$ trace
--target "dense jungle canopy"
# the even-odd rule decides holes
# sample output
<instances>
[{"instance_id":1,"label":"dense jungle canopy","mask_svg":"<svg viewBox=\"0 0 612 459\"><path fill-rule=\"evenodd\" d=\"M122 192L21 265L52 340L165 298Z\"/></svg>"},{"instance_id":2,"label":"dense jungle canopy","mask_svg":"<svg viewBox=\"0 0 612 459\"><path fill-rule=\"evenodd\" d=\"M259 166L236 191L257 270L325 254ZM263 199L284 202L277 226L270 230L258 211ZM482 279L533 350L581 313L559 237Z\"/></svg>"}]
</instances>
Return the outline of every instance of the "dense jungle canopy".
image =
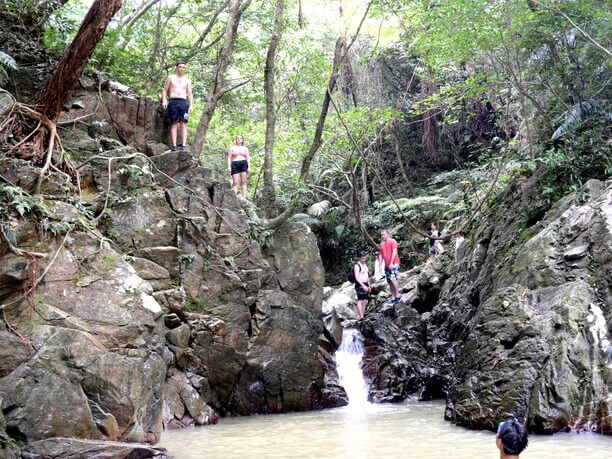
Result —
<instances>
[{"instance_id":1,"label":"dense jungle canopy","mask_svg":"<svg viewBox=\"0 0 612 459\"><path fill-rule=\"evenodd\" d=\"M161 457L158 450L138 443L159 443L163 429L216 423L220 417L332 408L349 403L334 357L347 327L358 331L364 345L362 370L371 403L446 398L445 419L461 426L494 431L501 420L516 416L533 433L551 434L568 430L612 433L612 178L612 9L604 0L0 0L0 457ZM372 284L367 311L354 312L356 293L346 274L362 249L371 256L384 228L399 243L400 266L395 294L382 276ZM194 97L185 150L171 143L162 89L179 62L185 62ZM239 198L230 184L228 148L242 135L251 154L247 199ZM435 223L441 235L425 233Z\"/></svg>"},{"instance_id":2,"label":"dense jungle canopy","mask_svg":"<svg viewBox=\"0 0 612 459\"><path fill-rule=\"evenodd\" d=\"M159 100L164 80L180 59L188 62L188 75L193 82L195 105L189 124L191 146L202 164L224 169L227 147L237 133L243 135L253 155L249 193L267 218L286 217L314 205L302 218L318 229L323 249L358 245L346 230L347 217L367 237L367 227L391 226L397 231L415 231L434 218L452 231L496 193L490 183L504 184L516 172L533 172L545 163L542 195L546 202L578 188L588 177L604 177L610 174L609 143L611 53L609 4L605 1L467 0L362 0L194 0L78 0L22 1L4 0L1 64L2 85L26 103L35 98L14 81L20 71L34 66L43 80L42 60L49 70L73 40L79 27L107 29L91 55L64 55L64 60L75 62L37 96L39 105L72 73L103 72L138 93ZM410 201L436 172L472 168L474 172L460 181L461 197L453 208L442 204L439 196L422 196L418 202ZM107 27L82 21L91 5L108 8Z\"/></svg>"}]
</instances>

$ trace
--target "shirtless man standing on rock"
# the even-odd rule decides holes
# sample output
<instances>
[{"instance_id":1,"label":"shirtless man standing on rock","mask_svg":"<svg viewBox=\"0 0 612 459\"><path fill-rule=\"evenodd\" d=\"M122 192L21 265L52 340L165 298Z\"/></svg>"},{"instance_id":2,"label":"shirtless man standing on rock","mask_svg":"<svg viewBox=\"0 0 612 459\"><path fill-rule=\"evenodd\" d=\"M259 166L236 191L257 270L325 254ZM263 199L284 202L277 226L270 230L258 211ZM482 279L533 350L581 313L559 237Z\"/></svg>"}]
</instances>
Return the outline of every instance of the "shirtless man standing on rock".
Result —
<instances>
[{"instance_id":1,"label":"shirtless man standing on rock","mask_svg":"<svg viewBox=\"0 0 612 459\"><path fill-rule=\"evenodd\" d=\"M166 80L162 93L162 107L167 110L170 121L170 129L171 151L182 150L186 149L187 127L188 115L193 104L192 86L190 80L184 76L186 68L186 63L179 61L176 65L176 70L174 75L170 75ZM177 129L180 124L181 130L181 139L182 143L177 147Z\"/></svg>"}]
</instances>

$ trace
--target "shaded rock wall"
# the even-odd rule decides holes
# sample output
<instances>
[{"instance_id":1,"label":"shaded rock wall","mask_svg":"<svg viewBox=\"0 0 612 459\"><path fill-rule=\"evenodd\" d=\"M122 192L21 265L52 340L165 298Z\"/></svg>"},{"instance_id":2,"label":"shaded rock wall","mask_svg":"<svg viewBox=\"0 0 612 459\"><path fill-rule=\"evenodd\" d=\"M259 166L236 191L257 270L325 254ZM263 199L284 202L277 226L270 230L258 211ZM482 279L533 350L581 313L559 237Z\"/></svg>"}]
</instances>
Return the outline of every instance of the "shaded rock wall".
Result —
<instances>
[{"instance_id":1,"label":"shaded rock wall","mask_svg":"<svg viewBox=\"0 0 612 459\"><path fill-rule=\"evenodd\" d=\"M302 223L288 223L275 232L272 245L263 249L250 236L250 227L241 203L225 180L221 181L208 169L196 167L187 152L169 152L151 158L151 175L141 174L138 178L111 176L111 187L119 194L102 226L106 235L114 239L120 249L131 256L138 274L149 281L155 290L154 295L165 310L166 342L164 357L170 369L165 384L166 402L163 421L169 426L215 423L220 415L264 413L311 409L334 406L339 403L324 390L324 377L327 360L320 354L319 339L323 329L320 314L324 274L314 235ZM91 162L92 187L98 192L106 188L109 178L104 172L106 159ZM114 167L125 170L131 166L144 168L147 162L142 156L124 160L119 158ZM131 156L129 147L106 152L117 157ZM103 202L98 196L90 204L99 211Z\"/></svg>"},{"instance_id":2,"label":"shaded rock wall","mask_svg":"<svg viewBox=\"0 0 612 459\"><path fill-rule=\"evenodd\" d=\"M121 457L123 449L104 441L157 442L162 428L215 423L221 415L266 413L323 408L346 402L326 388L328 367L333 372L320 315L324 275L314 236L305 224L289 222L277 230L272 245L262 248L250 235L250 227L243 208L227 182L218 180L210 169L196 167L189 153L177 151L148 158L132 147L108 142L113 147L81 167L82 200L73 205L71 199L50 201L51 223L71 229L65 240L42 230L36 218L2 222L15 232L16 246L57 255L34 295L23 301L20 295L49 262L12 254L7 246L0 245L0 299L4 304L20 299L7 309L8 324L0 323L0 396L7 440L0 431L0 447L10 448L11 441L29 444L30 458L53 454L57 450L70 455L87 448L107 450L110 457ZM21 162L5 158L1 165L7 176L19 178ZM134 446L139 457L162 457L163 452ZM95 222L84 217L83 210L100 218ZM97 445L64 440L70 438L92 441ZM77 132L79 145L88 140Z\"/></svg>"},{"instance_id":3,"label":"shaded rock wall","mask_svg":"<svg viewBox=\"0 0 612 459\"><path fill-rule=\"evenodd\" d=\"M536 226L525 228L515 216L531 197L528 185L523 189L523 199L499 208L499 222L479 229L464 248L466 252L457 272L444 287L440 301L432 313L433 336L444 341L439 351L454 356L445 365L450 378L447 416L465 426L493 428L497 419L510 412L527 421L532 431L549 433L570 427L587 428L611 434L612 384L610 330L612 316L610 263L612 256L612 181L602 182L592 180L579 192L568 196L555 205Z\"/></svg>"},{"instance_id":4,"label":"shaded rock wall","mask_svg":"<svg viewBox=\"0 0 612 459\"><path fill-rule=\"evenodd\" d=\"M101 75L81 77L77 86L72 92L59 118L59 122L64 122L86 116L84 120L85 124L76 122L74 128L86 128L93 137L108 137L118 140L124 145L130 145L140 148L144 151L147 144L154 144L165 140L168 132L165 113L162 109L159 101L152 98L139 96L131 93L128 87L106 79Z\"/></svg>"},{"instance_id":5,"label":"shaded rock wall","mask_svg":"<svg viewBox=\"0 0 612 459\"><path fill-rule=\"evenodd\" d=\"M604 182L592 180L581 190L562 199L536 224L527 213L537 198L534 183L517 183L498 201L493 214L454 252L450 250L433 260L402 274L400 278L401 304L388 304L384 282L375 283L368 318L358 325L351 307L355 300L352 284L326 294L324 307L327 335L333 340L340 326L358 326L366 341L364 372L371 383L370 399L380 401L397 401L412 396L422 399L447 397L446 418L466 427L494 429L500 419L512 414L525 421L533 432L551 433L570 428L593 430L611 435L612 381L612 351L610 332L612 321L611 271L612 253L612 180Z\"/></svg>"},{"instance_id":6,"label":"shaded rock wall","mask_svg":"<svg viewBox=\"0 0 612 459\"><path fill-rule=\"evenodd\" d=\"M69 233L62 246L58 240L40 240L38 234L26 225L17 230L17 241L22 247L43 248L58 254L41 284L36 289L36 296L20 302L21 289L7 298L7 323L0 332L3 346L13 357L4 360L0 381L0 395L7 433L13 438L21 442L60 436L128 441L157 441L161 432L161 386L166 370L162 355L164 327L161 306L153 299L150 285L137 276L133 268L117 253L90 235L81 232ZM0 259L13 265L14 255L4 254ZM23 270L33 269L29 262Z\"/></svg>"}]
</instances>

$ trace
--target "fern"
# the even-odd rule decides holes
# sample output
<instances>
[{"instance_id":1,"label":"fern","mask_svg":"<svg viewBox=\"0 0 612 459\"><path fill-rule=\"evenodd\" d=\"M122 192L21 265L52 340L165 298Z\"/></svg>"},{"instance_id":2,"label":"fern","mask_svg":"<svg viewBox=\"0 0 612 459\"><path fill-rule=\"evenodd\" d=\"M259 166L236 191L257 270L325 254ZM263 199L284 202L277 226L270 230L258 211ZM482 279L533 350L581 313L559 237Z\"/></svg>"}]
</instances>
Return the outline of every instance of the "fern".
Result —
<instances>
[{"instance_id":1,"label":"fern","mask_svg":"<svg viewBox=\"0 0 612 459\"><path fill-rule=\"evenodd\" d=\"M582 122L587 118L594 115L598 115L607 118L608 120L612 120L612 112L607 110L608 100L587 100L572 107L567 111L562 114L560 118L564 118L563 122L554 132L551 137L551 140L556 139L566 133L577 124Z\"/></svg>"},{"instance_id":2,"label":"fern","mask_svg":"<svg viewBox=\"0 0 612 459\"><path fill-rule=\"evenodd\" d=\"M326 214L329 210L331 205L329 201L327 200L323 200L312 205L308 208L307 213L312 216L316 217L320 217Z\"/></svg>"},{"instance_id":3,"label":"fern","mask_svg":"<svg viewBox=\"0 0 612 459\"><path fill-rule=\"evenodd\" d=\"M16 70L18 67L16 62L13 57L1 51L0 52L0 85L4 85L8 79L8 74L6 70L7 68L9 69Z\"/></svg>"},{"instance_id":4,"label":"fern","mask_svg":"<svg viewBox=\"0 0 612 459\"><path fill-rule=\"evenodd\" d=\"M324 223L319 219L307 214L300 213L293 215L292 220L297 221L304 223L313 229L317 229L323 227Z\"/></svg>"}]
</instances>

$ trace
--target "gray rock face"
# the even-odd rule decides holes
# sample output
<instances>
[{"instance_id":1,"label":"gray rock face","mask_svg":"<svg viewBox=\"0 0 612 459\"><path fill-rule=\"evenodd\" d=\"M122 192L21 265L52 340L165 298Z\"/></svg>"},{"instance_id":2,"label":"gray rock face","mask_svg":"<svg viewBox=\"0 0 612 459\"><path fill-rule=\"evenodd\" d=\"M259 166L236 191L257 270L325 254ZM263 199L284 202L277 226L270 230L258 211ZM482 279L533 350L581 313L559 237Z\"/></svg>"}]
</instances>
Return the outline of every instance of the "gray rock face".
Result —
<instances>
[{"instance_id":1,"label":"gray rock face","mask_svg":"<svg viewBox=\"0 0 612 459\"><path fill-rule=\"evenodd\" d=\"M21 455L22 459L39 459L54 458L77 459L81 458L96 459L123 459L127 458L142 459L170 459L164 448L155 448L145 444L129 444L117 442L103 441L80 440L72 438L51 438L29 443L24 451Z\"/></svg>"},{"instance_id":2,"label":"gray rock face","mask_svg":"<svg viewBox=\"0 0 612 459\"><path fill-rule=\"evenodd\" d=\"M11 356L2 360L0 395L7 428L12 437L22 440L40 440L54 436L131 441L155 441L161 433L161 386L166 368L162 357L164 328L161 308L151 295L152 290L117 253L107 248L100 251L99 241L82 233L74 233L68 237L42 283L36 288L36 305L25 302L15 304L10 310L14 325L26 342L7 332L0 332L0 340L11 349ZM47 247L53 251L59 247L52 243ZM35 314L38 320L27 320Z\"/></svg>"},{"instance_id":3,"label":"gray rock face","mask_svg":"<svg viewBox=\"0 0 612 459\"><path fill-rule=\"evenodd\" d=\"M153 293L164 309L167 329L164 359L171 366L165 384L164 424L170 427L215 423L220 414L248 414L303 410L337 405L324 391L324 359L318 344L323 326L319 318L324 274L315 238L305 225L290 222L275 232L273 245L264 250L248 236L249 227L240 203L228 184L217 181L211 170L194 167L190 155L183 152L168 152L154 157L154 181L151 188L134 194L129 183L113 182L120 197L105 222L105 231L123 251L133 255L136 271L159 290Z\"/></svg>"},{"instance_id":4,"label":"gray rock face","mask_svg":"<svg viewBox=\"0 0 612 459\"><path fill-rule=\"evenodd\" d=\"M478 429L494 429L500 420L512 414L527 423L530 430L541 433L551 433L570 428L593 430L612 435L612 347L610 333L612 319L612 183L610 179L607 183L592 181L577 193L565 198L552 208L536 226L528 227L518 215L533 201L529 187L519 192L510 190L499 207L496 223L484 223L464 244L455 260L446 253L400 276L401 303L393 305L386 302L386 293L376 284L366 320L357 325L365 339L364 374L371 384L370 399L380 401L397 401L413 395L420 398L447 397L446 418L461 425ZM347 284L341 289L327 292L323 303L327 340L336 342L339 326L353 324L354 293L351 284Z\"/></svg>"},{"instance_id":5,"label":"gray rock face","mask_svg":"<svg viewBox=\"0 0 612 459\"><path fill-rule=\"evenodd\" d=\"M98 85L93 82L89 84L82 84L80 88L73 91L64 111L59 120L64 121L77 118L85 114L94 113L90 120L91 125L90 132L91 136L101 136L114 138L125 144L133 145L143 149L148 142L163 142L166 137L167 129L165 123L165 116L159 102L149 97L140 97L126 93L128 87L119 87L113 82L102 82L102 91L98 94Z\"/></svg>"},{"instance_id":6,"label":"gray rock face","mask_svg":"<svg viewBox=\"0 0 612 459\"><path fill-rule=\"evenodd\" d=\"M432 319L437 325L433 335L441 340L451 338L444 346L454 357L451 363L447 416L461 424L478 428L493 428L497 420L510 412L528 421L530 428L537 432L552 433L569 427L591 429L611 434L612 384L610 326L612 322L610 262L612 255L612 180L605 183L591 181L581 192L585 202L576 201L576 195L570 195L550 210L537 228L523 229L524 238L505 254L502 245L519 231L516 225L504 221L475 235L476 244L457 274L444 288L439 304L432 313Z\"/></svg>"}]
</instances>

